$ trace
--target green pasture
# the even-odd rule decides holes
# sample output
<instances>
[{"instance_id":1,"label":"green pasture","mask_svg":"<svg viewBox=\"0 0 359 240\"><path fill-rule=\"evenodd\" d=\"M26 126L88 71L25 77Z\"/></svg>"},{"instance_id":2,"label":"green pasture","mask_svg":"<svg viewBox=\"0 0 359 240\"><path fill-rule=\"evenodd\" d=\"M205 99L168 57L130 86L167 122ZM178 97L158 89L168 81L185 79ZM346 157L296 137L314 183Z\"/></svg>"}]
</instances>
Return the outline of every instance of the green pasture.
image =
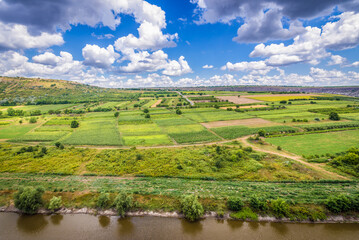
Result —
<instances>
[{"instance_id":1,"label":"green pasture","mask_svg":"<svg viewBox=\"0 0 359 240\"><path fill-rule=\"evenodd\" d=\"M34 128L38 126L38 124L25 124L23 125L12 125L2 126L0 129L0 139L11 139L19 137L25 134Z\"/></svg>"},{"instance_id":2,"label":"green pasture","mask_svg":"<svg viewBox=\"0 0 359 240\"><path fill-rule=\"evenodd\" d=\"M332 154L345 151L352 147L359 147L359 130L351 130L347 131L343 131L323 133L301 135L270 138L267 138L266 141L272 144L277 146L281 146L284 150L295 153L295 154L308 156L309 155L320 155L328 153Z\"/></svg>"},{"instance_id":3,"label":"green pasture","mask_svg":"<svg viewBox=\"0 0 359 240\"><path fill-rule=\"evenodd\" d=\"M163 134L158 134L160 135L153 135L133 136L124 136L122 137L124 145L133 146L139 145L142 146L164 145L172 145L173 143L169 137L167 135Z\"/></svg>"},{"instance_id":4,"label":"green pasture","mask_svg":"<svg viewBox=\"0 0 359 240\"><path fill-rule=\"evenodd\" d=\"M26 134L12 140L13 141L22 142L42 142L55 141L68 134L68 132L62 131L43 131L45 132L37 131L33 131L35 132L30 132Z\"/></svg>"},{"instance_id":5,"label":"green pasture","mask_svg":"<svg viewBox=\"0 0 359 240\"><path fill-rule=\"evenodd\" d=\"M223 110L224 111L198 112L188 113L182 114L186 117L194 121L199 122L205 122L218 121L229 120L244 119L251 118L248 114L244 113L241 113L233 111L229 111Z\"/></svg>"}]
</instances>

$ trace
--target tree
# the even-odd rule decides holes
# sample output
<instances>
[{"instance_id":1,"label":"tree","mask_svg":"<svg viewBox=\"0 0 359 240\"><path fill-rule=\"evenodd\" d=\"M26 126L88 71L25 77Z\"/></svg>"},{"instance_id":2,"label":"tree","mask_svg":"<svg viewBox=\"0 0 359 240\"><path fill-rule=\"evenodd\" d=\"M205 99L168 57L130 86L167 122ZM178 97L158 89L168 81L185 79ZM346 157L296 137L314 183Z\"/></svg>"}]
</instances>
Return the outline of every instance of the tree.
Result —
<instances>
[{"instance_id":1,"label":"tree","mask_svg":"<svg viewBox=\"0 0 359 240\"><path fill-rule=\"evenodd\" d=\"M75 120L72 121L70 126L72 127L70 128L78 128L79 126L79 122Z\"/></svg>"},{"instance_id":2,"label":"tree","mask_svg":"<svg viewBox=\"0 0 359 240\"><path fill-rule=\"evenodd\" d=\"M149 110L147 108L142 111L145 113L149 113Z\"/></svg>"},{"instance_id":3,"label":"tree","mask_svg":"<svg viewBox=\"0 0 359 240\"><path fill-rule=\"evenodd\" d=\"M37 118L36 117L32 117L29 119L29 123L36 123L37 122Z\"/></svg>"},{"instance_id":4,"label":"tree","mask_svg":"<svg viewBox=\"0 0 359 240\"><path fill-rule=\"evenodd\" d=\"M331 112L329 115L329 119L335 121L339 121L340 119L339 115L337 115L339 114L335 112Z\"/></svg>"},{"instance_id":5,"label":"tree","mask_svg":"<svg viewBox=\"0 0 359 240\"><path fill-rule=\"evenodd\" d=\"M127 194L124 192L120 192L115 199L114 203L114 207L115 207L118 213L121 217L125 216L125 213L133 207L133 198L132 196Z\"/></svg>"},{"instance_id":6,"label":"tree","mask_svg":"<svg viewBox=\"0 0 359 240\"><path fill-rule=\"evenodd\" d=\"M227 206L229 210L235 211L239 211L243 208L244 204L242 200L238 197L230 197L227 201Z\"/></svg>"},{"instance_id":7,"label":"tree","mask_svg":"<svg viewBox=\"0 0 359 240\"><path fill-rule=\"evenodd\" d=\"M176 109L176 113L177 115L181 115L182 113L183 112L179 109Z\"/></svg>"},{"instance_id":8,"label":"tree","mask_svg":"<svg viewBox=\"0 0 359 240\"><path fill-rule=\"evenodd\" d=\"M148 114L145 114L145 118L150 118L150 114L146 113Z\"/></svg>"},{"instance_id":9,"label":"tree","mask_svg":"<svg viewBox=\"0 0 359 240\"><path fill-rule=\"evenodd\" d=\"M20 188L18 192L14 195L15 207L17 208L26 214L33 214L37 212L38 208L40 208L43 204L42 196L44 192L44 189L40 187L36 188L36 189L32 187L26 187L24 188Z\"/></svg>"},{"instance_id":10,"label":"tree","mask_svg":"<svg viewBox=\"0 0 359 240\"><path fill-rule=\"evenodd\" d=\"M258 131L258 135L262 137L264 137L266 133L265 130L261 129Z\"/></svg>"},{"instance_id":11,"label":"tree","mask_svg":"<svg viewBox=\"0 0 359 240\"><path fill-rule=\"evenodd\" d=\"M186 219L187 219L190 221L195 221L199 219L203 215L204 211L202 204L198 201L198 199L196 195L187 195L189 196L185 196L181 202L181 209Z\"/></svg>"},{"instance_id":12,"label":"tree","mask_svg":"<svg viewBox=\"0 0 359 240\"><path fill-rule=\"evenodd\" d=\"M110 202L109 195L108 193L101 193L98 198L96 204L97 207L101 209L107 208L109 205L109 200Z\"/></svg>"},{"instance_id":13,"label":"tree","mask_svg":"<svg viewBox=\"0 0 359 240\"><path fill-rule=\"evenodd\" d=\"M54 211L61 208L62 203L62 199L61 195L60 197L53 196L55 197L51 198L48 209Z\"/></svg>"},{"instance_id":14,"label":"tree","mask_svg":"<svg viewBox=\"0 0 359 240\"><path fill-rule=\"evenodd\" d=\"M114 118L115 116L116 118L119 117L119 112L115 112L114 114Z\"/></svg>"}]
</instances>

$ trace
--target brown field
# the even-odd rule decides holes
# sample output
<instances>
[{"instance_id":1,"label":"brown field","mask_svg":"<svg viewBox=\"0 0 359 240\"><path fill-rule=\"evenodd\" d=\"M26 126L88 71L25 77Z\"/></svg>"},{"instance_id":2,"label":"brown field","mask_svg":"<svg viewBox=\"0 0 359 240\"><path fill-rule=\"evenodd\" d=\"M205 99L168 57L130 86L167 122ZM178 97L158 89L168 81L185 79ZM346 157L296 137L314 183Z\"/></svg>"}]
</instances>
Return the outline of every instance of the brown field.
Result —
<instances>
[{"instance_id":1,"label":"brown field","mask_svg":"<svg viewBox=\"0 0 359 240\"><path fill-rule=\"evenodd\" d=\"M240 106L239 108L243 109L244 108L259 108L270 107L266 105L251 105L249 106ZM221 109L225 109L230 108L235 109L238 107L234 106L232 107L221 107Z\"/></svg>"},{"instance_id":2,"label":"brown field","mask_svg":"<svg viewBox=\"0 0 359 240\"><path fill-rule=\"evenodd\" d=\"M317 94L259 94L257 95L246 95L244 96L248 98L263 97L272 97L289 96L297 97L302 96L321 96Z\"/></svg>"},{"instance_id":3,"label":"brown field","mask_svg":"<svg viewBox=\"0 0 359 240\"><path fill-rule=\"evenodd\" d=\"M160 99L154 103L151 107L152 108L158 107L156 106L159 105L161 103L162 99Z\"/></svg>"},{"instance_id":4,"label":"brown field","mask_svg":"<svg viewBox=\"0 0 359 240\"><path fill-rule=\"evenodd\" d=\"M244 97L232 96L217 96L218 99L226 101L227 99L230 102L237 104L243 104L260 103L264 101L261 101L253 99L249 99L248 96Z\"/></svg>"},{"instance_id":5,"label":"brown field","mask_svg":"<svg viewBox=\"0 0 359 240\"><path fill-rule=\"evenodd\" d=\"M234 120L224 121L219 121L204 123L200 123L207 128L223 127L230 126L239 126L241 125L251 127L265 127L270 126L279 125L281 124L258 118L253 118L249 119Z\"/></svg>"},{"instance_id":6,"label":"brown field","mask_svg":"<svg viewBox=\"0 0 359 240\"><path fill-rule=\"evenodd\" d=\"M212 95L210 95L184 95L187 97L208 97Z\"/></svg>"}]
</instances>

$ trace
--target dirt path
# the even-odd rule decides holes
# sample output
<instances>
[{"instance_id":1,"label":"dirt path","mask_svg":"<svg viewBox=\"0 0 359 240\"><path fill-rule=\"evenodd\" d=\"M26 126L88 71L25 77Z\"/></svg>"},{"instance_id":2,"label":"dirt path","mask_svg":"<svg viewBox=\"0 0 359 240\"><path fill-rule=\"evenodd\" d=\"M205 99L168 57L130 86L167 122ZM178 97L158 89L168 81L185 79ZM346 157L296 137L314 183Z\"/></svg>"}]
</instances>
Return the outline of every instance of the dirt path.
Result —
<instances>
[{"instance_id":1,"label":"dirt path","mask_svg":"<svg viewBox=\"0 0 359 240\"><path fill-rule=\"evenodd\" d=\"M272 154L291 159L300 163L306 166L316 170L322 173L339 179L350 180L350 179L344 176L342 176L333 172L328 171L317 165L304 161L302 157L297 155L291 154L285 153L287 152L282 152L280 153L272 150L268 150L261 148L260 148L255 145L248 142L248 139L252 136L248 136L237 139L239 141L244 145L242 146L252 147L252 149L256 151L261 152Z\"/></svg>"},{"instance_id":2,"label":"dirt path","mask_svg":"<svg viewBox=\"0 0 359 240\"><path fill-rule=\"evenodd\" d=\"M160 99L154 103L151 107L152 108L158 107L156 106L159 105L162 101L162 99Z\"/></svg>"}]
</instances>

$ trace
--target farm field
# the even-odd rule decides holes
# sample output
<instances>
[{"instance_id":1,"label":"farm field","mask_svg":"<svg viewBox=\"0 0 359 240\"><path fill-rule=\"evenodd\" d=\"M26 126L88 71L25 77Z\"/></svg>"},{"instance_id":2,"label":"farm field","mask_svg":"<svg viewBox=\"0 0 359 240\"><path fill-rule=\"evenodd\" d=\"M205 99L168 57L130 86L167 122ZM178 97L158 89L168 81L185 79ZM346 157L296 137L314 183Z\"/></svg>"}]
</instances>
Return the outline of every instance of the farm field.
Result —
<instances>
[{"instance_id":1,"label":"farm field","mask_svg":"<svg viewBox=\"0 0 359 240\"><path fill-rule=\"evenodd\" d=\"M343 152L352 147L359 147L359 130L351 130L349 131L344 131L323 133L302 135L296 136L289 136L274 138L270 138L266 139L266 141L277 146L281 146L285 150L295 153L299 155L320 155L330 153L330 154L335 153Z\"/></svg>"}]
</instances>

